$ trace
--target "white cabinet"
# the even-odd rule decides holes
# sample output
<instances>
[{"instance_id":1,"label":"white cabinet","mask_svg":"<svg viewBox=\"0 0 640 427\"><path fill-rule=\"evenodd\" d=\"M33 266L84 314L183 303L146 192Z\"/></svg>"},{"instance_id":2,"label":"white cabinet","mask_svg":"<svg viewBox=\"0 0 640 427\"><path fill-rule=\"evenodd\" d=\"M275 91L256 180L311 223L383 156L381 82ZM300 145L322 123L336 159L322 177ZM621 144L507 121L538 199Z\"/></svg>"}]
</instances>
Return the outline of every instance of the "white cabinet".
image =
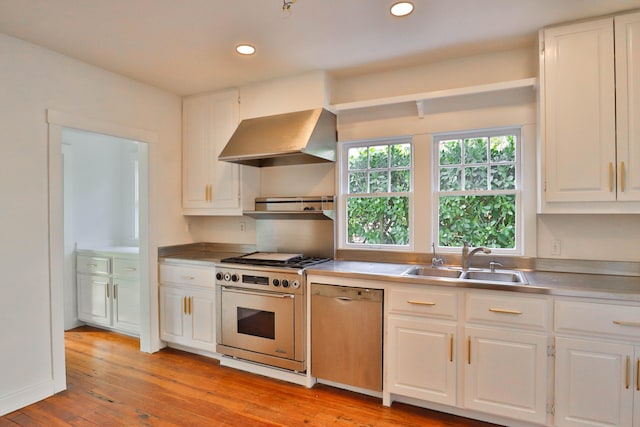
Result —
<instances>
[{"instance_id":1,"label":"white cabinet","mask_svg":"<svg viewBox=\"0 0 640 427\"><path fill-rule=\"evenodd\" d=\"M556 350L555 379L555 425L560 426L640 426L640 324L637 320L638 306L576 301L557 301L555 305Z\"/></svg>"},{"instance_id":2,"label":"white cabinet","mask_svg":"<svg viewBox=\"0 0 640 427\"><path fill-rule=\"evenodd\" d=\"M389 302L390 310L387 319L387 391L394 394L450 405L456 405L456 339L457 293L453 291L445 291L429 289L415 289L400 287L389 290Z\"/></svg>"},{"instance_id":3,"label":"white cabinet","mask_svg":"<svg viewBox=\"0 0 640 427\"><path fill-rule=\"evenodd\" d=\"M140 293L137 255L115 253L100 251L78 251L76 258L78 309L78 319L88 323L110 329L135 335L139 334L140 316Z\"/></svg>"},{"instance_id":4,"label":"white cabinet","mask_svg":"<svg viewBox=\"0 0 640 427\"><path fill-rule=\"evenodd\" d=\"M259 172L252 168L232 163L218 161L218 156L237 127L239 121L238 90L186 97L183 101L183 143L182 147L183 159L183 211L185 215L241 215L244 206L253 209L252 203L258 190Z\"/></svg>"},{"instance_id":5,"label":"white cabinet","mask_svg":"<svg viewBox=\"0 0 640 427\"><path fill-rule=\"evenodd\" d=\"M467 291L465 298L465 348L463 373L464 377L463 406L466 408L535 423L545 424L547 418L548 393L547 389L548 367L548 348L549 302L542 298L518 297L496 293L482 293Z\"/></svg>"},{"instance_id":6,"label":"white cabinet","mask_svg":"<svg viewBox=\"0 0 640 427\"><path fill-rule=\"evenodd\" d=\"M638 203L623 205L621 201L640 202L640 130L637 124L640 119L640 74L637 70L640 65L640 12L545 29L541 34L541 89L540 93L542 154L541 177L541 212L637 212L640 207Z\"/></svg>"},{"instance_id":7,"label":"white cabinet","mask_svg":"<svg viewBox=\"0 0 640 427\"><path fill-rule=\"evenodd\" d=\"M216 339L215 330L215 267L204 267L188 265L168 264L160 264L160 326L161 338L165 341L200 350L215 353Z\"/></svg>"}]
</instances>

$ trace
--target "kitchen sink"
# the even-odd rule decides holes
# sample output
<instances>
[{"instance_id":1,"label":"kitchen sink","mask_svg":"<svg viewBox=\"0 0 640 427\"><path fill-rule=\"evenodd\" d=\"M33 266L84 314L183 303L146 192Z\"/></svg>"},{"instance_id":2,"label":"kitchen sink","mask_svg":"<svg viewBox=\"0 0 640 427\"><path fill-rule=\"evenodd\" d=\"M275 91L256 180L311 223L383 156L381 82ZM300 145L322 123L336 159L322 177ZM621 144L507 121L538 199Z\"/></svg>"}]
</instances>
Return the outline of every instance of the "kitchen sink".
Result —
<instances>
[{"instance_id":1,"label":"kitchen sink","mask_svg":"<svg viewBox=\"0 0 640 427\"><path fill-rule=\"evenodd\" d=\"M436 277L451 278L458 278L462 275L462 271L453 269L432 267L422 266L416 266L411 268L404 273L405 275L422 276Z\"/></svg>"},{"instance_id":2,"label":"kitchen sink","mask_svg":"<svg viewBox=\"0 0 640 427\"><path fill-rule=\"evenodd\" d=\"M465 271L461 278L464 280L469 280L482 281L516 283L522 284L526 282L523 277L521 273L517 272L507 271L492 271Z\"/></svg>"},{"instance_id":3,"label":"kitchen sink","mask_svg":"<svg viewBox=\"0 0 640 427\"><path fill-rule=\"evenodd\" d=\"M404 275L420 277L442 278L457 279L462 282L467 281L471 281L479 283L499 283L516 285L519 284L528 284L523 274L518 271L513 271L481 269L462 270L458 268L448 268L425 266L413 266L402 274Z\"/></svg>"}]
</instances>

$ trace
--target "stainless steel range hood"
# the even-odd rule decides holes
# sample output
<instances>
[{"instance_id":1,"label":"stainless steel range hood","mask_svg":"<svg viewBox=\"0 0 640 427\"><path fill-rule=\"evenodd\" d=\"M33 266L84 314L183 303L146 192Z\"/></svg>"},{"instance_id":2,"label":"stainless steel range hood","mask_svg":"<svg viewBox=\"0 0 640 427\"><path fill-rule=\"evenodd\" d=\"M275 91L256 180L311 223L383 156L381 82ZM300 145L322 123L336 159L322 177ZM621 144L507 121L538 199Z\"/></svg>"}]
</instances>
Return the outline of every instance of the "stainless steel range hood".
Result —
<instances>
[{"instance_id":1,"label":"stainless steel range hood","mask_svg":"<svg viewBox=\"0 0 640 427\"><path fill-rule=\"evenodd\" d=\"M336 122L336 116L327 110L320 108L316 109L243 120L240 124L219 156L218 160L260 167L326 162L335 162L337 137Z\"/></svg>"}]
</instances>

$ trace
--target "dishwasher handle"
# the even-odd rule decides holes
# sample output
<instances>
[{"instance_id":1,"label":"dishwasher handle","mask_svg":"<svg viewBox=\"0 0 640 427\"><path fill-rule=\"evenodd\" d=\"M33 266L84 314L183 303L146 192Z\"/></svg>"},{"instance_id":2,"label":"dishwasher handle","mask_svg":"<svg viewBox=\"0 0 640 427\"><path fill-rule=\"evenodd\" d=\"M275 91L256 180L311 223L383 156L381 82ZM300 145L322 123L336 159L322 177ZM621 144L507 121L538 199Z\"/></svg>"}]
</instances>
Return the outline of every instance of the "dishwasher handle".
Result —
<instances>
[{"instance_id":1,"label":"dishwasher handle","mask_svg":"<svg viewBox=\"0 0 640 427\"><path fill-rule=\"evenodd\" d=\"M362 288L356 287L331 285L311 283L311 291L312 297L323 297L334 298L344 302L353 301L383 302L383 290L379 289Z\"/></svg>"}]
</instances>

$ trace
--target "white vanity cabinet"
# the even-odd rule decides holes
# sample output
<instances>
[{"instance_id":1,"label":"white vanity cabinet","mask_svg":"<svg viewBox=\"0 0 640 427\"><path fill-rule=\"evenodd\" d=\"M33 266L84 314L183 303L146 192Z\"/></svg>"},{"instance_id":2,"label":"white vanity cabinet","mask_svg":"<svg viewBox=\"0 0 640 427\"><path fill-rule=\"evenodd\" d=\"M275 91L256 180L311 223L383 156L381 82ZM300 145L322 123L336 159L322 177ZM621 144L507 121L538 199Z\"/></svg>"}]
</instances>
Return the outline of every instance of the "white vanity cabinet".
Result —
<instances>
[{"instance_id":1,"label":"white vanity cabinet","mask_svg":"<svg viewBox=\"0 0 640 427\"><path fill-rule=\"evenodd\" d=\"M387 391L390 393L448 405L456 404L457 310L458 294L455 290L444 290L422 287L397 286L389 289L388 294L387 336L386 349Z\"/></svg>"},{"instance_id":2,"label":"white vanity cabinet","mask_svg":"<svg viewBox=\"0 0 640 427\"><path fill-rule=\"evenodd\" d=\"M139 335L140 311L139 262L137 253L99 250L79 250L76 254L76 273L78 319L90 324L133 335Z\"/></svg>"},{"instance_id":3,"label":"white vanity cabinet","mask_svg":"<svg viewBox=\"0 0 640 427\"><path fill-rule=\"evenodd\" d=\"M540 56L541 87L540 92L542 157L541 172L541 212L638 212L640 203L626 204L620 202L640 202L640 128L636 125L640 120L640 75L637 71L640 61L640 13L628 14L549 28L541 31Z\"/></svg>"},{"instance_id":4,"label":"white vanity cabinet","mask_svg":"<svg viewBox=\"0 0 640 427\"><path fill-rule=\"evenodd\" d=\"M162 340L196 350L202 350L209 353L215 353L216 341L215 314L215 268L211 266L199 266L187 264L160 263L160 332Z\"/></svg>"},{"instance_id":5,"label":"white vanity cabinet","mask_svg":"<svg viewBox=\"0 0 640 427\"><path fill-rule=\"evenodd\" d=\"M218 156L235 130L239 122L238 91L234 89L222 92L198 95L185 98L183 102L183 139L182 143L183 163L183 198L182 202L184 215L242 215L243 208L254 209L253 203L258 190L259 173L256 169L232 163L218 161Z\"/></svg>"},{"instance_id":6,"label":"white vanity cabinet","mask_svg":"<svg viewBox=\"0 0 640 427\"><path fill-rule=\"evenodd\" d=\"M465 295L464 359L462 369L464 377L463 398L462 407L534 423L545 424L547 420L548 396L548 379L549 367L548 356L550 317L550 303L546 298L510 295L496 291L480 291L466 290Z\"/></svg>"},{"instance_id":7,"label":"white vanity cabinet","mask_svg":"<svg viewBox=\"0 0 640 427\"><path fill-rule=\"evenodd\" d=\"M596 302L557 300L555 304L556 353L555 376L555 426L640 426L640 337L639 306Z\"/></svg>"}]
</instances>

